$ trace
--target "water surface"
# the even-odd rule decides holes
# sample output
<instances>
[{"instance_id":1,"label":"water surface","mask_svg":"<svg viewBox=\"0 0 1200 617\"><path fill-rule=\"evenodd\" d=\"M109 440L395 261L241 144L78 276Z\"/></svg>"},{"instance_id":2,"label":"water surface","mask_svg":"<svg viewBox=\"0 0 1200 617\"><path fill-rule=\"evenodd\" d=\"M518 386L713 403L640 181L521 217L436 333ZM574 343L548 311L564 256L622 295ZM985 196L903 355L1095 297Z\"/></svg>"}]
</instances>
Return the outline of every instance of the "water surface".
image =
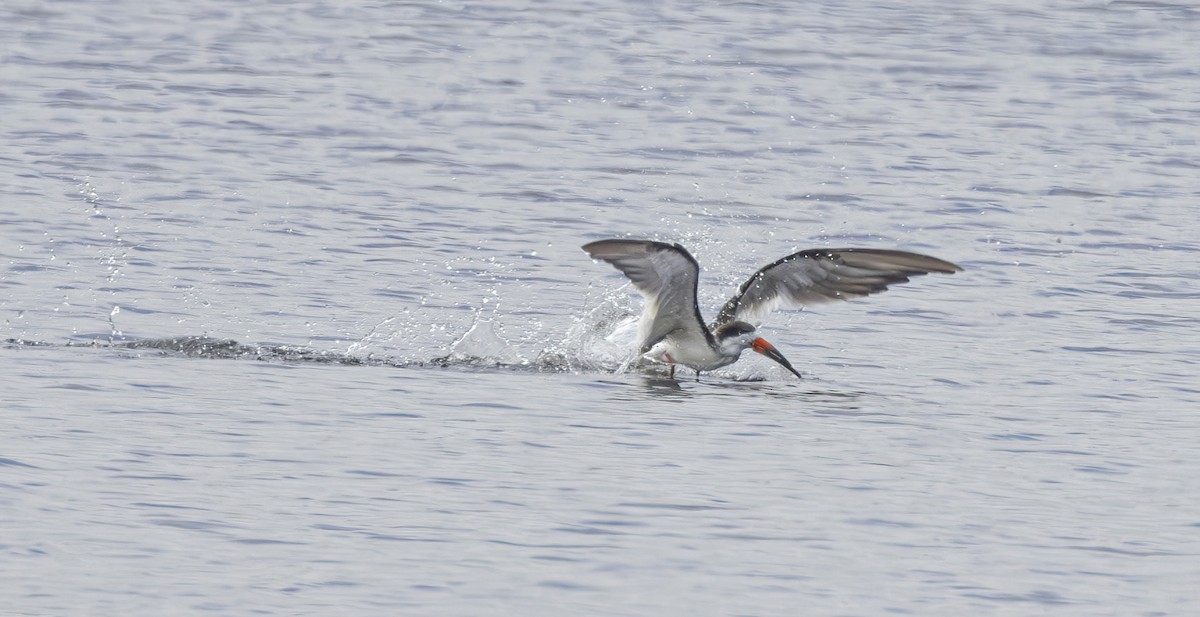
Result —
<instances>
[{"instance_id":1,"label":"water surface","mask_svg":"<svg viewBox=\"0 0 1200 617\"><path fill-rule=\"evenodd\" d=\"M1189 615L1200 598L1200 440L1197 319L1197 69L1200 11L1173 3L659 4L600 0L576 7L521 2L231 5L224 3L30 3L0 7L0 363L4 430L0 432L0 588L9 614L550 615ZM929 253L963 265L963 274L924 277L872 299L776 315L762 331L806 376L800 381L758 357L695 381L639 371L616 373L606 329L640 307L616 271L586 258L581 243L624 234L684 243L704 265L700 294L708 316L752 270L792 251L815 246L882 246Z\"/></svg>"}]
</instances>

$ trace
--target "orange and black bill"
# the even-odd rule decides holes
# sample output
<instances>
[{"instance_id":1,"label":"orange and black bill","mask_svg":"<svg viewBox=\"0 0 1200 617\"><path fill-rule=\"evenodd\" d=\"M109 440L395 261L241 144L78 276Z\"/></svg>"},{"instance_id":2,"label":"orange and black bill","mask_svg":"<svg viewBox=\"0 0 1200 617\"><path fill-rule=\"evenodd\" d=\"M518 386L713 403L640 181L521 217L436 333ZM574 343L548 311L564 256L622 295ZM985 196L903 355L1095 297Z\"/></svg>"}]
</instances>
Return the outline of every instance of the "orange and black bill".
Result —
<instances>
[{"instance_id":1,"label":"orange and black bill","mask_svg":"<svg viewBox=\"0 0 1200 617\"><path fill-rule=\"evenodd\" d=\"M799 378L803 378L797 370L796 371L787 359L772 345L763 338L757 338L752 343L752 349L757 352L771 359L780 364Z\"/></svg>"}]
</instances>

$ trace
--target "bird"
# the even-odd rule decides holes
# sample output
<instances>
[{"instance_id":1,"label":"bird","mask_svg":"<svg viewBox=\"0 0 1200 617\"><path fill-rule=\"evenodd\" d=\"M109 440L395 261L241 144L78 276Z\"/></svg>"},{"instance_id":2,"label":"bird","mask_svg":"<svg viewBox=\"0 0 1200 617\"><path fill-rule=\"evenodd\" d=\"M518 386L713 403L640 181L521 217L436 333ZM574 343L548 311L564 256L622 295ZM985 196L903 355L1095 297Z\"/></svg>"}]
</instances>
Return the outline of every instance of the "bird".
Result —
<instances>
[{"instance_id":1,"label":"bird","mask_svg":"<svg viewBox=\"0 0 1200 617\"><path fill-rule=\"evenodd\" d=\"M700 264L683 245L656 241L618 238L594 241L581 247L591 258L609 263L623 273L644 298L645 304L638 326L640 356L669 365L669 377L674 379L677 364L701 373L734 364L748 348L778 363L799 378L803 378L781 352L757 334L755 324L774 310L855 298L882 292L892 285L908 282L910 277L932 273L950 274L962 271L961 266L930 256L898 250L863 248L817 248L800 251L774 261L755 272L721 308L716 318L706 326L697 301Z\"/></svg>"}]
</instances>

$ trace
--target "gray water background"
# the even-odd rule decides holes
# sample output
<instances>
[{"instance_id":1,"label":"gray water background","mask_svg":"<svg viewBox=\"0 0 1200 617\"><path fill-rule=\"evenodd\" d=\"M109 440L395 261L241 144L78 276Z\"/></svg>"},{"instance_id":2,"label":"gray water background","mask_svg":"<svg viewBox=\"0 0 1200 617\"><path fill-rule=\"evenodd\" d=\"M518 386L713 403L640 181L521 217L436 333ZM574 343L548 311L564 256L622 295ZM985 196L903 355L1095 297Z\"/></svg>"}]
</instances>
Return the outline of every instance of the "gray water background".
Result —
<instances>
[{"instance_id":1,"label":"gray water background","mask_svg":"<svg viewBox=\"0 0 1200 617\"><path fill-rule=\"evenodd\" d=\"M628 2L231 3L7 2L0 6L0 591L3 615L1195 615L1200 604L1200 424L1198 419L1200 8L1169 2L788 3ZM695 382L639 372L615 374L598 337L639 303L612 268L589 261L578 245L618 234L685 243L704 265L701 296L708 315L750 271L790 251L817 246L894 246L961 263L963 274L925 277L875 298L777 315L762 330L807 377L801 382L756 357Z\"/></svg>"}]
</instances>

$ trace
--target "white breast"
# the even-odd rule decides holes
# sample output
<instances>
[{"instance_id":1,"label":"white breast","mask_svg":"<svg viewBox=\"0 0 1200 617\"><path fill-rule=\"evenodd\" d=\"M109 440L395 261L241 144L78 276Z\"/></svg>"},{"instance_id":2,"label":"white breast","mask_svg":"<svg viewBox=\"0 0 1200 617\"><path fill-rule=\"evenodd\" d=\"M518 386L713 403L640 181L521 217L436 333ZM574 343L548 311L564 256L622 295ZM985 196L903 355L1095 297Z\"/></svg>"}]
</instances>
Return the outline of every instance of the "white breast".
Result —
<instances>
[{"instance_id":1,"label":"white breast","mask_svg":"<svg viewBox=\"0 0 1200 617\"><path fill-rule=\"evenodd\" d=\"M695 370L704 371L711 370L731 364L738 359L738 355L723 355L711 347L704 336L684 330L672 333L651 348L643 356L654 361L666 363L671 362L685 366Z\"/></svg>"}]
</instances>

